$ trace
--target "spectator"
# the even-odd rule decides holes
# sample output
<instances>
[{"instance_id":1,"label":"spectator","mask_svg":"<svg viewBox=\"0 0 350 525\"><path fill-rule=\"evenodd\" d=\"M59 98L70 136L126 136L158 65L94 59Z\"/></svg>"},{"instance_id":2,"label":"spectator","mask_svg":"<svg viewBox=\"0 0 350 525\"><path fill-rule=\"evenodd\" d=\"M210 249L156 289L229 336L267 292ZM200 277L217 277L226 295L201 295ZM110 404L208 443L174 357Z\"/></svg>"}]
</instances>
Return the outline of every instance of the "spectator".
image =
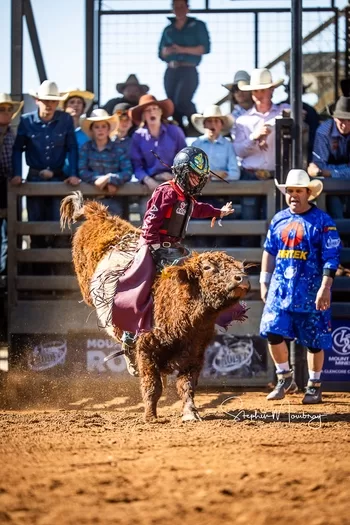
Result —
<instances>
[{"instance_id":1,"label":"spectator","mask_svg":"<svg viewBox=\"0 0 350 525\"><path fill-rule=\"evenodd\" d=\"M79 155L79 171L81 179L96 186L100 190L106 190L110 196L102 199L102 202L109 207L111 213L121 216L123 216L123 201L122 197L116 197L119 187L130 180L132 175L132 167L130 158L120 146L117 142L112 142L109 137L110 133L114 130L116 124L114 116L110 116L104 109L95 109L90 116L82 121L82 129L88 136L91 140L85 143L80 150Z\"/></svg>"},{"instance_id":2,"label":"spectator","mask_svg":"<svg viewBox=\"0 0 350 525\"><path fill-rule=\"evenodd\" d=\"M192 17L188 17L189 7L187 0L173 0L172 4L175 17L169 17L170 25L165 28L162 35L159 46L159 58L167 63L167 68L165 73L164 82L165 90L168 98L171 99L175 107L174 118L184 129L183 117L186 116L189 122L192 114L196 112L192 98L198 86L198 73L196 68L199 64L201 60L201 56L210 52L210 44L209 35L205 23Z\"/></svg>"},{"instance_id":3,"label":"spectator","mask_svg":"<svg viewBox=\"0 0 350 525\"><path fill-rule=\"evenodd\" d=\"M311 162L313 153L313 147L315 139L316 131L319 125L320 121L319 116L317 112L313 107L306 103L302 101L303 115L303 119L305 123L308 127L308 133L307 156L307 163ZM285 90L288 96L284 103L290 103L290 82L285 86ZM311 86L311 84L305 85L303 83L303 94L305 94L307 89Z\"/></svg>"},{"instance_id":4,"label":"spectator","mask_svg":"<svg viewBox=\"0 0 350 525\"><path fill-rule=\"evenodd\" d=\"M194 126L202 135L193 142L192 146L199 148L205 152L209 159L210 168L221 177L230 181L234 181L240 179L240 172L237 163L236 156L234 152L232 142L222 136L229 132L232 127L234 120L231 115L222 115L220 107L216 105L211 105L204 110L203 115L199 114L192 115L191 120ZM200 196L198 200L205 203L221 208L225 204L224 197L206 197ZM193 239L195 247L204 247L212 245L213 237L204 236ZM215 246L220 247L230 246L230 239L226 236L220 235L215 238ZM220 183L220 179L212 175L211 180L216 181Z\"/></svg>"},{"instance_id":5,"label":"spectator","mask_svg":"<svg viewBox=\"0 0 350 525\"><path fill-rule=\"evenodd\" d=\"M273 105L272 99L274 88L283 84L283 79L274 82L268 69L254 69L249 84L238 83L239 88L243 91L251 91L254 104L246 113L238 118L236 124L236 137L233 145L237 156L241 157L241 180L264 180L272 178L275 167L275 117L281 115L283 110L290 107L286 104ZM262 197L243 197L242 202L242 220L255 220L260 218L260 209L262 205ZM251 235L242 239L242 245L246 247L254 246L256 240Z\"/></svg>"},{"instance_id":6,"label":"spectator","mask_svg":"<svg viewBox=\"0 0 350 525\"><path fill-rule=\"evenodd\" d=\"M76 136L78 147L78 149L86 142L90 139L88 137L82 130L80 124L80 119L84 113L88 112L93 103L94 97L94 93L87 91L82 91L77 88L68 91L62 94L64 98L61 104L64 110L71 115L73 119Z\"/></svg>"},{"instance_id":7,"label":"spectator","mask_svg":"<svg viewBox=\"0 0 350 525\"><path fill-rule=\"evenodd\" d=\"M0 210L5 210L7 207L7 181L13 176L12 161L12 149L14 144L15 138L10 126L12 119L13 121L23 107L23 102L13 101L9 94L4 93L0 93ZM5 219L0 217L0 273L6 273L6 258L7 240Z\"/></svg>"},{"instance_id":8,"label":"spectator","mask_svg":"<svg viewBox=\"0 0 350 525\"><path fill-rule=\"evenodd\" d=\"M297 389L289 362L286 341L295 339L307 347L308 358L309 380L306 392L302 402L306 404L316 404L322 402L321 385L321 375L324 358L324 351L332 350L331 309L331 289L339 261L341 242L333 221L327 214L315 206L312 201L322 192L323 186L320 180L311 181L305 171L293 168L288 174L285 184L279 184L275 181L279 190L286 195L287 208L277 213L271 221L263 252L260 277L261 297L265 304L260 327L260 334L267 338L270 353L276 367L278 382L275 389L267 396L267 400L282 400L286 393L294 393Z\"/></svg>"},{"instance_id":9,"label":"spectator","mask_svg":"<svg viewBox=\"0 0 350 525\"><path fill-rule=\"evenodd\" d=\"M108 101L103 107L110 115L113 114L113 111L116 105L120 103L127 103L132 107L136 106L139 102L140 97L145 94L149 91L149 85L140 84L135 74L131 74L124 83L118 83L116 86L117 91L122 94L122 97L113 98Z\"/></svg>"},{"instance_id":10,"label":"spectator","mask_svg":"<svg viewBox=\"0 0 350 525\"><path fill-rule=\"evenodd\" d=\"M58 104L62 100L56 83L46 79L40 86L37 92L28 92L35 98L38 110L21 116L16 139L13 148L13 177L10 182L14 185L19 185L22 181L22 153L25 152L26 162L29 167L27 182L65 182L75 187L81 182L77 175L77 162L78 156L77 145L72 117L67 113L57 110ZM27 197L27 208L29 221L60 221L60 197ZM59 244L59 238L52 239L41 236L31 236L31 248L41 248ZM63 170L66 157L68 157L71 170L71 175L66 175Z\"/></svg>"},{"instance_id":11,"label":"spectator","mask_svg":"<svg viewBox=\"0 0 350 525\"><path fill-rule=\"evenodd\" d=\"M211 169L217 173L222 177L232 181L240 179L240 173L237 164L236 156L231 142L224 138L223 135L227 134L232 127L234 120L231 115L222 115L220 107L215 105L211 105L204 110L203 115L199 114L192 115L191 120L194 126L202 135L193 142L192 146L202 149L208 156ZM212 180L220 180L213 177Z\"/></svg>"},{"instance_id":12,"label":"spectator","mask_svg":"<svg viewBox=\"0 0 350 525\"><path fill-rule=\"evenodd\" d=\"M140 104L130 110L133 122L140 127L135 132L132 138L131 151L131 157L136 178L146 185L151 192L161 183L169 180L173 178L171 168L175 155L186 146L185 136L182 129L166 120L173 114L174 106L171 100L167 99L159 101L152 95L144 95L140 100ZM142 216L145 211L147 202L147 198L140 199L140 212ZM152 150L159 154L166 166L158 159L153 155Z\"/></svg>"},{"instance_id":13,"label":"spectator","mask_svg":"<svg viewBox=\"0 0 350 525\"><path fill-rule=\"evenodd\" d=\"M131 138L136 128L133 124L130 114L130 104L124 103L118 103L113 110L113 114L115 117L115 128L110 136L111 140L119 144L120 147L124 149L127 154L129 155L131 144Z\"/></svg>"},{"instance_id":14,"label":"spectator","mask_svg":"<svg viewBox=\"0 0 350 525\"><path fill-rule=\"evenodd\" d=\"M253 100L250 91L243 91L239 89L238 84L243 85L249 85L250 81L250 76L245 70L240 70L235 73L233 83L222 85L231 92L231 99L233 104L233 108L232 115L234 119L234 123L231 129L231 135L234 141L235 135L235 123L238 117L245 114L248 110L252 108L253 104Z\"/></svg>"},{"instance_id":15,"label":"spectator","mask_svg":"<svg viewBox=\"0 0 350 525\"><path fill-rule=\"evenodd\" d=\"M333 118L322 123L317 130L314 145L312 162L308 168L308 174L312 177L321 177L337 179L350 180L350 97L341 96L336 104L335 109L332 113ZM327 196L327 210L333 218L340 219L344 217L344 211L347 207L350 212L349 197L345 196Z\"/></svg>"}]
</instances>

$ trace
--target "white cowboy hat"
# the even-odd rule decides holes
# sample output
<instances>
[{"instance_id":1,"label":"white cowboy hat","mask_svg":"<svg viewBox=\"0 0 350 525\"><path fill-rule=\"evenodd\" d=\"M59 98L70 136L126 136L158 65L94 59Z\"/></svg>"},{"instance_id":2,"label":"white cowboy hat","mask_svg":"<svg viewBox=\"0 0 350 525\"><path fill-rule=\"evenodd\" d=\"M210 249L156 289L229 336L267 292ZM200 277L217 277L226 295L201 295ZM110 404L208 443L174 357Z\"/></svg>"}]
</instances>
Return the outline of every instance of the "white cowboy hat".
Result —
<instances>
[{"instance_id":1,"label":"white cowboy hat","mask_svg":"<svg viewBox=\"0 0 350 525\"><path fill-rule=\"evenodd\" d=\"M29 93L31 96L39 100L46 100L59 101L64 100L59 91L56 83L49 80L45 80L40 86L37 92L30 90Z\"/></svg>"},{"instance_id":2,"label":"white cowboy hat","mask_svg":"<svg viewBox=\"0 0 350 525\"><path fill-rule=\"evenodd\" d=\"M108 122L110 126L110 131L114 131L116 124L116 115L110 116L106 110L98 108L92 111L91 116L81 120L80 125L81 123L81 128L85 133L88 137L92 138L92 134L91 125L95 122Z\"/></svg>"},{"instance_id":3,"label":"white cowboy hat","mask_svg":"<svg viewBox=\"0 0 350 525\"><path fill-rule=\"evenodd\" d=\"M62 107L63 108L66 103L70 98L77 97L81 98L84 100L85 106L84 112L87 112L90 108L93 102L95 96L92 92L84 90L80 90L79 88L73 88L66 91L67 92L62 92L61 95L63 97L63 101L59 103L61 108Z\"/></svg>"},{"instance_id":4,"label":"white cowboy hat","mask_svg":"<svg viewBox=\"0 0 350 525\"><path fill-rule=\"evenodd\" d=\"M268 69L264 68L259 68L252 71L249 85L244 82L238 82L238 88L242 91L250 91L263 89L267 89L273 87L278 87L284 83L284 79L281 79L275 82L273 82L271 73Z\"/></svg>"},{"instance_id":5,"label":"white cowboy hat","mask_svg":"<svg viewBox=\"0 0 350 525\"><path fill-rule=\"evenodd\" d=\"M204 120L208 118L219 118L223 121L223 126L221 132L224 135L228 133L231 129L234 123L234 119L231 114L226 115L222 115L221 108L216 105L211 105L204 109L203 114L192 114L191 119L193 125L200 133L205 134Z\"/></svg>"},{"instance_id":6,"label":"white cowboy hat","mask_svg":"<svg viewBox=\"0 0 350 525\"><path fill-rule=\"evenodd\" d=\"M309 176L304 170L300 169L293 169L289 171L286 179L285 184L279 184L276 178L275 183L278 189L284 194L286 193L286 187L300 187L309 188L311 192L308 201L313 200L319 196L323 189L323 183L319 180L310 180Z\"/></svg>"},{"instance_id":7,"label":"white cowboy hat","mask_svg":"<svg viewBox=\"0 0 350 525\"><path fill-rule=\"evenodd\" d=\"M21 110L24 104L24 102L14 101L12 100L11 96L5 93L0 93L0 105L5 104L10 105L13 107L13 111L14 111L12 115L11 120L14 120Z\"/></svg>"}]
</instances>

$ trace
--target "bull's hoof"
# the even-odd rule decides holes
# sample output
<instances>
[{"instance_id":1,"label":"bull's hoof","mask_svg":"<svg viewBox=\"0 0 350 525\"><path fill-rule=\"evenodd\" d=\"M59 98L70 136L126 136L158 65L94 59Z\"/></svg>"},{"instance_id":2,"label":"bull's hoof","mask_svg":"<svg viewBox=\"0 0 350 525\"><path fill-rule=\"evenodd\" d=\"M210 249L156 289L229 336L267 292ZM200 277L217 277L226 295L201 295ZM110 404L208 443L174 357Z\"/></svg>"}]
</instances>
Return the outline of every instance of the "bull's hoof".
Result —
<instances>
[{"instance_id":1,"label":"bull's hoof","mask_svg":"<svg viewBox=\"0 0 350 525\"><path fill-rule=\"evenodd\" d=\"M182 422L195 422L202 421L202 420L197 411L193 411L191 412L190 412L183 414L182 418Z\"/></svg>"},{"instance_id":2,"label":"bull's hoof","mask_svg":"<svg viewBox=\"0 0 350 525\"><path fill-rule=\"evenodd\" d=\"M154 424L162 424L169 423L170 420L165 418L159 418L152 416L148 417L145 417L144 419L145 423Z\"/></svg>"}]
</instances>

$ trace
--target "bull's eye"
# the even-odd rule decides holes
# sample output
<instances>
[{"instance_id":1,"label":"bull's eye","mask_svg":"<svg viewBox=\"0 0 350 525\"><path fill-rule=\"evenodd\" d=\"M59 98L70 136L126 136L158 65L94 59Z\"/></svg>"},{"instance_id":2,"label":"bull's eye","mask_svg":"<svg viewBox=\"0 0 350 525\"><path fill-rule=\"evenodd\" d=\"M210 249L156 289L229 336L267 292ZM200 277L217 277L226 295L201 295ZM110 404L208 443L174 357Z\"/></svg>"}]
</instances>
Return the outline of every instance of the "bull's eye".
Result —
<instances>
[{"instance_id":1,"label":"bull's eye","mask_svg":"<svg viewBox=\"0 0 350 525\"><path fill-rule=\"evenodd\" d=\"M205 264L203 267L203 271L208 271L215 270L215 266L209 264Z\"/></svg>"}]
</instances>

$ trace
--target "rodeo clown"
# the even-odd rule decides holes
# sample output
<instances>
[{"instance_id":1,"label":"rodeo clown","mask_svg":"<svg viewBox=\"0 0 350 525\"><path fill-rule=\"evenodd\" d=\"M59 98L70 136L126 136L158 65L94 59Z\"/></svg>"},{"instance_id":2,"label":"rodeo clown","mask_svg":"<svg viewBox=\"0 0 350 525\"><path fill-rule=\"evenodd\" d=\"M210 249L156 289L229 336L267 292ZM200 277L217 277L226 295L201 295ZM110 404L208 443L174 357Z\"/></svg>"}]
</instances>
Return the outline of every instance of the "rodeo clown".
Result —
<instances>
[{"instance_id":1,"label":"rodeo clown","mask_svg":"<svg viewBox=\"0 0 350 525\"><path fill-rule=\"evenodd\" d=\"M154 191L148 203L143 222L139 248L133 264L120 279L114 301L114 315L116 319L116 324L124 329L122 349L126 360L128 370L131 375L137 375L134 353L137 332L150 330L152 325L152 299L151 290L156 273L161 271L167 265L180 264L182 259L189 256L190 252L182 243L185 236L190 218L222 218L234 212L231 201L227 203L220 209L209 204L196 202L195 196L200 194L209 179L210 173L208 157L204 151L195 147L185 147L175 156L172 168L174 179L159 185ZM233 320L234 314L229 312L221 315L218 324L226 326ZM105 362L117 356L119 352L113 352L105 358ZM237 310L242 309L238 304Z\"/></svg>"},{"instance_id":2,"label":"rodeo clown","mask_svg":"<svg viewBox=\"0 0 350 525\"><path fill-rule=\"evenodd\" d=\"M323 185L320 180L310 180L306 172L300 169L292 169L288 174L285 185L275 182L278 188L286 197L287 208L277 213L272 219L264 246L260 278L261 298L265 303L260 328L261 335L267 338L269 350L276 367L278 381L274 390L267 396L267 400L282 400L286 393L294 393L297 389L289 363L286 341L295 339L307 348L309 379L302 404L314 404L322 402L321 384L321 375L324 359L324 350L329 351L332 347L331 310L331 288L339 262L341 243L335 224L328 214L316 207L312 202L322 191Z\"/></svg>"}]
</instances>

